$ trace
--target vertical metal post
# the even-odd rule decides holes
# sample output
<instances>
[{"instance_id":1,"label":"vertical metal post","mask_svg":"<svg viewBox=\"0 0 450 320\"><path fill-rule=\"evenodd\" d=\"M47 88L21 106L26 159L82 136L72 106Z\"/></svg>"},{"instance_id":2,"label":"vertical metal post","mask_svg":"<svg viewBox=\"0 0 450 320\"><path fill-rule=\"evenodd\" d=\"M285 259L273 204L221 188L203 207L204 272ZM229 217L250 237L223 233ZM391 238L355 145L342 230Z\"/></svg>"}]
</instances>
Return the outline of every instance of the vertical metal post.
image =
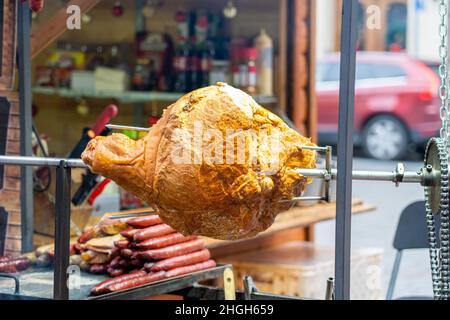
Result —
<instances>
[{"instance_id":1,"label":"vertical metal post","mask_svg":"<svg viewBox=\"0 0 450 320\"><path fill-rule=\"evenodd\" d=\"M356 47L357 35L357 12L358 0L344 0L342 14L341 39L340 87L339 98L338 149L337 155L338 159L337 194L341 195L338 200L336 206L335 278L335 298L338 300L346 300L350 299L350 271L351 249L351 217L352 195L353 141L354 107L355 83Z\"/></svg>"},{"instance_id":2,"label":"vertical metal post","mask_svg":"<svg viewBox=\"0 0 450 320\"><path fill-rule=\"evenodd\" d=\"M32 156L32 104L31 81L30 41L30 34L31 14L28 2L18 1L18 17L17 21L18 25L18 59L19 81L20 115L20 154L23 156ZM33 250L33 189L32 170L34 169L30 166L21 166L21 222L22 244L21 246L22 252L28 252Z\"/></svg>"},{"instance_id":3,"label":"vertical metal post","mask_svg":"<svg viewBox=\"0 0 450 320\"><path fill-rule=\"evenodd\" d=\"M69 264L70 246L70 213L71 205L70 201L71 197L71 168L66 166L66 162L62 160L56 170L55 222L55 247L54 270L54 300L65 300L69 299L69 291L67 283L68 277L68 273L67 272Z\"/></svg>"}]
</instances>

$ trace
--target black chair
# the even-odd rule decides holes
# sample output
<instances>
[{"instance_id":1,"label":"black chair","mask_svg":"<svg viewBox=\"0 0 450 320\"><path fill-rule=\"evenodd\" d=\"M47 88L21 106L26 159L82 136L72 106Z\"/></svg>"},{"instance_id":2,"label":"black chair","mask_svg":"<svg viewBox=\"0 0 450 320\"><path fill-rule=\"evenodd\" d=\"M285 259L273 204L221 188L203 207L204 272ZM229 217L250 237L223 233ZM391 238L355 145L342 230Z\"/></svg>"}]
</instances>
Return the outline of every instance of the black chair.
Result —
<instances>
[{"instance_id":1,"label":"black chair","mask_svg":"<svg viewBox=\"0 0 450 320\"><path fill-rule=\"evenodd\" d=\"M398 224L393 244L393 246L397 251L386 298L387 301L392 299L402 257L403 250L416 249L428 249L429 245L427 232L425 212L425 201L419 201L411 204L406 207L401 214ZM418 296L413 296L409 297L403 297L397 299L399 300L428 300L433 299L432 297ZM437 227L435 232L438 232Z\"/></svg>"}]
</instances>

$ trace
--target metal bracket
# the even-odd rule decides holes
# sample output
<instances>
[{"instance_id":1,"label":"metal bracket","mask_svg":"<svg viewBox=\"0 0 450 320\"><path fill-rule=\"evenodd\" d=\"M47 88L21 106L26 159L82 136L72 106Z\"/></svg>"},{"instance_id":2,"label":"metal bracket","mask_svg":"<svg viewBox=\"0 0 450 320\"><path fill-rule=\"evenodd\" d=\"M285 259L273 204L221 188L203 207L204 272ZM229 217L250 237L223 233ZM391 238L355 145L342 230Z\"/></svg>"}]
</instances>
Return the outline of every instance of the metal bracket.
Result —
<instances>
[{"instance_id":1,"label":"metal bracket","mask_svg":"<svg viewBox=\"0 0 450 320\"><path fill-rule=\"evenodd\" d=\"M334 294L334 279L335 278L331 277L329 279L328 277L326 291L325 300L333 300L335 299Z\"/></svg>"},{"instance_id":2,"label":"metal bracket","mask_svg":"<svg viewBox=\"0 0 450 320\"><path fill-rule=\"evenodd\" d=\"M224 292L225 300L236 300L236 293L234 276L233 272L231 268L226 268L223 273L224 288Z\"/></svg>"},{"instance_id":3,"label":"metal bracket","mask_svg":"<svg viewBox=\"0 0 450 320\"><path fill-rule=\"evenodd\" d=\"M15 289L14 294L16 295L20 293L20 282L17 276L10 274L0 273L0 278L9 278L14 280L15 284Z\"/></svg>"},{"instance_id":4,"label":"metal bracket","mask_svg":"<svg viewBox=\"0 0 450 320\"><path fill-rule=\"evenodd\" d=\"M260 292L256 287L251 276L245 276L243 280L244 284L244 299L247 300L312 300L310 299L301 298L290 296L280 295L276 294L264 293Z\"/></svg>"},{"instance_id":5,"label":"metal bracket","mask_svg":"<svg viewBox=\"0 0 450 320\"><path fill-rule=\"evenodd\" d=\"M398 188L401 181L402 183L405 172L405 167L403 163L398 163L394 172L394 181L396 188L397 186Z\"/></svg>"}]
</instances>

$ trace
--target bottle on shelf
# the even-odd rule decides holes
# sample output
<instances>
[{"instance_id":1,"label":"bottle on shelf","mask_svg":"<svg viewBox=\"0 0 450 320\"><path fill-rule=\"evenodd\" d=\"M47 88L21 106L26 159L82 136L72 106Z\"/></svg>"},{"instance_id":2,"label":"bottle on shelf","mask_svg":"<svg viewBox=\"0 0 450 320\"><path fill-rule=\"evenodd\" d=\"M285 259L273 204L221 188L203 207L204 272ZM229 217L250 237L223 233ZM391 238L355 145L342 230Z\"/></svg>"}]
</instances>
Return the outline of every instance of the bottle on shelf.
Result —
<instances>
[{"instance_id":1,"label":"bottle on shelf","mask_svg":"<svg viewBox=\"0 0 450 320\"><path fill-rule=\"evenodd\" d=\"M188 18L186 12L182 11L177 11L175 18L177 26L178 36L178 41L176 49L174 54L173 61L173 73L174 71L173 89L175 92L179 92L183 93L189 90L190 82L190 77L189 70L188 66L190 62L189 60L190 50L188 41L189 37L189 25Z\"/></svg>"},{"instance_id":2,"label":"bottle on shelf","mask_svg":"<svg viewBox=\"0 0 450 320\"><path fill-rule=\"evenodd\" d=\"M245 48L243 51L245 71L245 82L242 88L245 91L250 94L257 94L257 69L256 62L258 58L258 52L256 48Z\"/></svg>"},{"instance_id":3,"label":"bottle on shelf","mask_svg":"<svg viewBox=\"0 0 450 320\"><path fill-rule=\"evenodd\" d=\"M196 87L202 87L210 85L209 76L212 69L212 63L214 56L214 49L212 44L207 40L208 32L208 18L207 14L200 14L197 16L196 29L195 27L197 44L196 45L198 70L197 69Z\"/></svg>"},{"instance_id":4,"label":"bottle on shelf","mask_svg":"<svg viewBox=\"0 0 450 320\"><path fill-rule=\"evenodd\" d=\"M188 67L187 65L188 81L187 90L185 91L190 91L194 90L198 88L198 78L200 67L200 63L197 48L197 44L198 44L196 36L193 36L192 39L188 45Z\"/></svg>"},{"instance_id":5,"label":"bottle on shelf","mask_svg":"<svg viewBox=\"0 0 450 320\"><path fill-rule=\"evenodd\" d=\"M258 53L258 57L256 65L257 71L257 92L262 95L273 96L273 42L266 32L265 29L261 29L260 35L255 39L254 45L256 48Z\"/></svg>"},{"instance_id":6,"label":"bottle on shelf","mask_svg":"<svg viewBox=\"0 0 450 320\"><path fill-rule=\"evenodd\" d=\"M132 82L132 86L133 90L140 91L147 91L151 89L150 86L149 79L150 81L150 61L147 59L141 58L136 61Z\"/></svg>"},{"instance_id":7,"label":"bottle on shelf","mask_svg":"<svg viewBox=\"0 0 450 320\"><path fill-rule=\"evenodd\" d=\"M174 91L182 93L187 92L189 87L190 77L188 70L188 61L190 52L188 43L186 38L180 36L177 48L175 52L173 62L174 60Z\"/></svg>"}]
</instances>

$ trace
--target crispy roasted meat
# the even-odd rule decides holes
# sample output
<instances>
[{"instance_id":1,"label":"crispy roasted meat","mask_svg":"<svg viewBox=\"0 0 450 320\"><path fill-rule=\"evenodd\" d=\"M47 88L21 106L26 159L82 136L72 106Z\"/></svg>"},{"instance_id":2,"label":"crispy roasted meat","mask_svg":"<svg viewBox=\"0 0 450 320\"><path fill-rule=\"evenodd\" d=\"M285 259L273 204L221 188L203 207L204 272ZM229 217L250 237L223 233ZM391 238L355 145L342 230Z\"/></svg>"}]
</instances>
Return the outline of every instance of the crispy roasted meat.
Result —
<instances>
[{"instance_id":1,"label":"crispy roasted meat","mask_svg":"<svg viewBox=\"0 0 450 320\"><path fill-rule=\"evenodd\" d=\"M95 172L113 180L125 189L152 205L166 223L181 233L202 235L219 239L237 239L253 236L269 227L278 213L288 209L293 203L279 201L299 196L309 181L294 169L315 167L316 153L301 146L313 145L311 141L287 126L281 119L260 106L248 94L222 83L190 92L167 108L159 121L143 139L133 140L122 134L116 134L106 137L97 137L90 142L82 156L83 161Z\"/></svg>"}]
</instances>

